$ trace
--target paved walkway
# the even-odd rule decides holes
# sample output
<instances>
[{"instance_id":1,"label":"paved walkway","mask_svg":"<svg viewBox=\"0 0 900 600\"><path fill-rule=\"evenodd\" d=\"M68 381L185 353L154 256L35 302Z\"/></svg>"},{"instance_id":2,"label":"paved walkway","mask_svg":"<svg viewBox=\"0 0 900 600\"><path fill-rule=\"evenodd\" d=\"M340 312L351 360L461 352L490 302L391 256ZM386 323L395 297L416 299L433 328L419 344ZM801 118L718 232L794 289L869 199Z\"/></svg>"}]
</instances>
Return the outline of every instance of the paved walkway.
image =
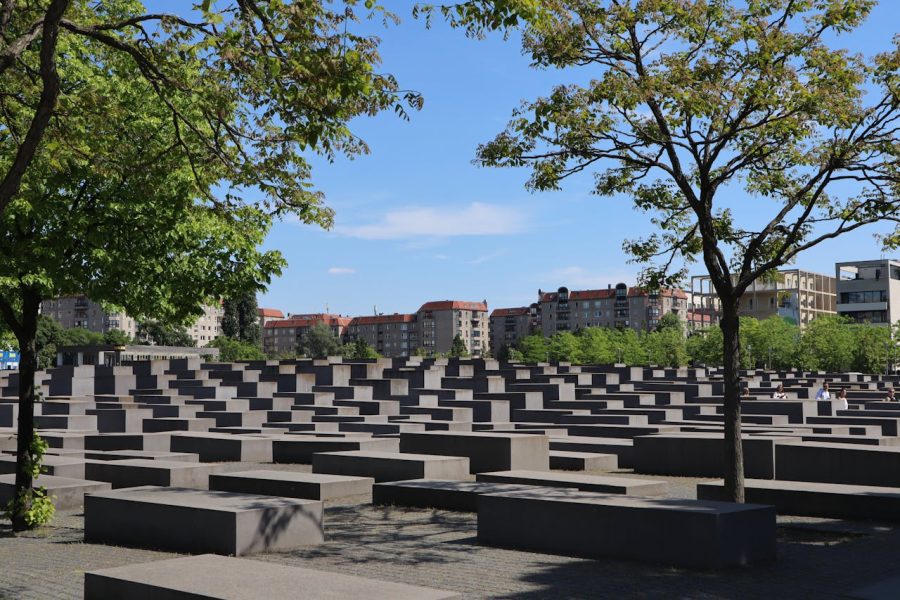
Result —
<instances>
[{"instance_id":1,"label":"paved walkway","mask_svg":"<svg viewBox=\"0 0 900 600\"><path fill-rule=\"evenodd\" d=\"M326 507L326 544L281 554L260 554L252 559L459 591L469 598L682 598L701 599L724 598L839 598L856 588L900 573L900 528L882 524L795 518L779 518L779 560L772 564L750 568L711 572L658 567L613 560L587 560L492 548L477 545L475 514L373 506L366 504L342 503ZM31 599L80 598L84 571L167 558L174 554L83 543L83 519L79 513L63 513L49 526L21 537L11 537L8 521L0 521L0 598ZM690 480L667 479L672 483L673 495L687 494L692 487Z\"/></svg>"}]
</instances>

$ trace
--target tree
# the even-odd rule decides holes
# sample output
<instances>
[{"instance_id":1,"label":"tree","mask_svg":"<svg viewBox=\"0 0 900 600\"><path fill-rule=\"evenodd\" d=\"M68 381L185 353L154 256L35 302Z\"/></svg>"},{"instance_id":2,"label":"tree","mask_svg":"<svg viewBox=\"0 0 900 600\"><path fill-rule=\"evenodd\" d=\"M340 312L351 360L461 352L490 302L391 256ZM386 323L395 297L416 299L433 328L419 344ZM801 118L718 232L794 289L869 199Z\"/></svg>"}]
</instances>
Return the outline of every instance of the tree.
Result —
<instances>
[{"instance_id":1,"label":"tree","mask_svg":"<svg viewBox=\"0 0 900 600\"><path fill-rule=\"evenodd\" d=\"M708 366L721 366L723 363L723 338L721 329L717 327L711 327L694 333L687 338L686 343L686 349L689 357L693 362Z\"/></svg>"},{"instance_id":2,"label":"tree","mask_svg":"<svg viewBox=\"0 0 900 600\"><path fill-rule=\"evenodd\" d=\"M661 331L646 332L640 338L641 344L646 354L649 364L673 367L686 365L688 358L684 336L679 327L668 326Z\"/></svg>"},{"instance_id":3,"label":"tree","mask_svg":"<svg viewBox=\"0 0 900 600\"><path fill-rule=\"evenodd\" d=\"M112 329L107 331L103 335L103 343L114 345L124 345L133 344L134 340L124 332L118 329Z\"/></svg>"},{"instance_id":4,"label":"tree","mask_svg":"<svg viewBox=\"0 0 900 600\"><path fill-rule=\"evenodd\" d=\"M609 330L598 327L590 327L582 330L579 333L580 357L583 362L589 364L612 364L616 362L616 353L611 341Z\"/></svg>"},{"instance_id":5,"label":"tree","mask_svg":"<svg viewBox=\"0 0 900 600\"><path fill-rule=\"evenodd\" d=\"M850 325L854 340L853 347L854 352L851 363L851 369L858 372L875 374L886 371L892 343L890 327L876 326L866 324Z\"/></svg>"},{"instance_id":6,"label":"tree","mask_svg":"<svg viewBox=\"0 0 900 600\"><path fill-rule=\"evenodd\" d=\"M663 315L659 320L655 331L662 332L668 330L674 330L683 335L684 333L684 326L677 314L669 312Z\"/></svg>"},{"instance_id":7,"label":"tree","mask_svg":"<svg viewBox=\"0 0 900 600\"><path fill-rule=\"evenodd\" d=\"M351 343L345 345L342 351L342 355L344 358L355 359L370 359L377 358L380 356L377 351L368 344L364 338L358 338Z\"/></svg>"},{"instance_id":8,"label":"tree","mask_svg":"<svg viewBox=\"0 0 900 600\"><path fill-rule=\"evenodd\" d=\"M343 0L331 11L328 3L263 0L200 1L191 16L146 12L140 3L120 0L99 3L86 0L52 0L26 3L4 2L0 18L0 97L5 98L0 127L15 134L0 137L0 214L13 202L42 145L47 143L58 120L79 120L70 103L83 89L71 86L67 67L74 48L85 62L130 61L135 75L166 113L158 124L178 131L178 143L171 149L196 166L213 160L233 175L230 183L261 189L274 205L292 206L305 221L329 223L333 215L310 185L310 166L303 154L310 149L331 157L340 152L355 154L368 149L345 125L352 117L391 108L405 117L404 104L421 107L421 98L413 92L398 93L397 80L372 68L380 63L377 38L353 34L357 1ZM367 1L365 14L391 20L393 16ZM228 192L219 202L240 203L240 197ZM95 135L116 137L113 129L99 129Z\"/></svg>"},{"instance_id":9,"label":"tree","mask_svg":"<svg viewBox=\"0 0 900 600\"><path fill-rule=\"evenodd\" d=\"M746 336L746 343L751 344L756 364L773 369L788 369L797 366L797 356L800 333L799 327L786 319L776 315L760 321L755 325L745 327L745 321L741 319L741 333L750 331L750 335ZM743 338L741 344L745 343Z\"/></svg>"},{"instance_id":10,"label":"tree","mask_svg":"<svg viewBox=\"0 0 900 600\"><path fill-rule=\"evenodd\" d=\"M140 323L137 328L138 336L145 339L149 343L162 346L173 346L192 347L196 346L196 342L189 334L185 326L169 324L158 320L148 320Z\"/></svg>"},{"instance_id":11,"label":"tree","mask_svg":"<svg viewBox=\"0 0 900 600\"><path fill-rule=\"evenodd\" d=\"M266 356L259 347L255 344L229 338L225 336L220 336L209 342L206 347L219 349L219 360L225 362L229 362L253 360L265 360Z\"/></svg>"},{"instance_id":12,"label":"tree","mask_svg":"<svg viewBox=\"0 0 900 600\"><path fill-rule=\"evenodd\" d=\"M462 358L470 356L468 350L464 341L460 335L456 334L452 341L450 349L448 353L448 357L453 358Z\"/></svg>"},{"instance_id":13,"label":"tree","mask_svg":"<svg viewBox=\"0 0 900 600\"><path fill-rule=\"evenodd\" d=\"M559 331L550 338L548 345L548 356L550 361L558 362L563 361L577 363L581 363L581 356L579 340L571 331Z\"/></svg>"},{"instance_id":14,"label":"tree","mask_svg":"<svg viewBox=\"0 0 900 600\"><path fill-rule=\"evenodd\" d=\"M807 326L800 341L799 354L799 362L804 369L815 370L823 370L833 372L846 371L850 369L854 354L854 335L847 317L829 315L819 317L811 321Z\"/></svg>"},{"instance_id":15,"label":"tree","mask_svg":"<svg viewBox=\"0 0 900 600\"><path fill-rule=\"evenodd\" d=\"M116 303L139 319L184 325L199 315L202 303L261 289L285 264L279 253L258 250L274 217L294 215L302 222L331 226L332 212L312 185L308 156L314 152L329 158L366 152L368 147L346 126L352 118L391 108L405 115L403 104L421 105L415 93L399 93L395 78L378 72L378 39L354 34L355 2L349 0L332 12L320 2L290 3L277 0L201 1L197 18L145 13L140 3L128 1L49 0L0 6L0 252L0 314L17 339L21 349L16 479L11 515L15 532L27 528L33 495L35 370L38 366L38 314L41 300L65 294L84 294L96 301Z\"/></svg>"},{"instance_id":16,"label":"tree","mask_svg":"<svg viewBox=\"0 0 900 600\"><path fill-rule=\"evenodd\" d=\"M235 298L228 298L223 301L222 333L227 337L249 343L259 345L260 341L259 314L255 291L242 294Z\"/></svg>"},{"instance_id":17,"label":"tree","mask_svg":"<svg viewBox=\"0 0 900 600\"><path fill-rule=\"evenodd\" d=\"M331 327L323 321L318 321L306 332L297 348L299 354L312 358L325 358L329 356L335 356L340 354L342 349L341 343L332 331Z\"/></svg>"},{"instance_id":18,"label":"tree","mask_svg":"<svg viewBox=\"0 0 900 600\"><path fill-rule=\"evenodd\" d=\"M537 68L592 68L589 84L558 86L547 96L521 106L504 132L477 150L477 162L484 166L531 167L531 189L556 190L568 176L595 169L596 194L631 199L637 208L652 214L657 233L625 243L625 250L646 265L641 278L651 290L676 283L699 256L722 306L726 466L724 476L728 498L744 501L741 434L739 302L747 288L815 245L872 223L900 221L900 147L898 143L900 47L869 59L829 45L835 35L855 28L869 15L873 0L851 2L776 0L761 2L625 0L562 0L550 4L525 0L484 0L461 3L444 13L450 21L476 35L486 30L521 25L524 50ZM753 203L754 219L736 219L726 198L742 189L742 202ZM896 230L882 239L887 247L896 247L900 233Z\"/></svg>"},{"instance_id":19,"label":"tree","mask_svg":"<svg viewBox=\"0 0 900 600\"><path fill-rule=\"evenodd\" d=\"M529 363L535 363L548 361L548 344L546 339L543 335L537 334L532 334L521 339L518 344L517 348L521 354L522 361Z\"/></svg>"}]
</instances>

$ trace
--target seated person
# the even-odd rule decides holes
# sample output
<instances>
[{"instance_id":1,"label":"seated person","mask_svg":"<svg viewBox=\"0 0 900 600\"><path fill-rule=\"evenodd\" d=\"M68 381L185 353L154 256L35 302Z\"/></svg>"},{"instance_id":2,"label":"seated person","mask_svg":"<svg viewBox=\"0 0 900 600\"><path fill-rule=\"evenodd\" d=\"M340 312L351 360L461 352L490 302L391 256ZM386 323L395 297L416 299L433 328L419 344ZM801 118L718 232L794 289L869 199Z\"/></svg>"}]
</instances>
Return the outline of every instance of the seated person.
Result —
<instances>
[{"instance_id":1,"label":"seated person","mask_svg":"<svg viewBox=\"0 0 900 600\"><path fill-rule=\"evenodd\" d=\"M832 409L833 413L838 410L845 410L849 409L847 397L847 392L846 388L841 388L838 392L836 396L832 401Z\"/></svg>"},{"instance_id":2,"label":"seated person","mask_svg":"<svg viewBox=\"0 0 900 600\"><path fill-rule=\"evenodd\" d=\"M772 396L773 399L786 399L787 397L784 391L783 384L779 383L775 391Z\"/></svg>"},{"instance_id":3,"label":"seated person","mask_svg":"<svg viewBox=\"0 0 900 600\"><path fill-rule=\"evenodd\" d=\"M829 392L829 386L828 382L824 382L821 389L818 392L815 399L818 401L831 401L831 396Z\"/></svg>"},{"instance_id":4,"label":"seated person","mask_svg":"<svg viewBox=\"0 0 900 600\"><path fill-rule=\"evenodd\" d=\"M886 397L885 397L884 401L888 402L892 402L897 401L893 387L889 388L888 388Z\"/></svg>"}]
</instances>

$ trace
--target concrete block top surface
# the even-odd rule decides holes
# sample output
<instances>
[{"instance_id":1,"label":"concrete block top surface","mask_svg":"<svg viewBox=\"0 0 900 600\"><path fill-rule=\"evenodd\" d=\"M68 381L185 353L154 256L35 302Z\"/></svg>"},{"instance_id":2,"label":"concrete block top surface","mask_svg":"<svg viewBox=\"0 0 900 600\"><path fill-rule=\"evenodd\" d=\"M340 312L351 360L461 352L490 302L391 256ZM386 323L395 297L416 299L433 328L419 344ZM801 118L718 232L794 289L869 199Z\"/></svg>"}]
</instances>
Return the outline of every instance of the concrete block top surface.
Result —
<instances>
[{"instance_id":1,"label":"concrete block top surface","mask_svg":"<svg viewBox=\"0 0 900 600\"><path fill-rule=\"evenodd\" d=\"M33 481L36 487L45 487L50 491L62 489L67 487L78 488L88 486L102 486L109 487L110 483L95 481L42 474ZM0 485L14 485L15 481L15 474L0 474Z\"/></svg>"},{"instance_id":2,"label":"concrete block top surface","mask_svg":"<svg viewBox=\"0 0 900 600\"><path fill-rule=\"evenodd\" d=\"M746 488L777 490L805 492L864 495L876 495L900 497L900 488L849 484L780 480L745 479ZM697 485L724 487L724 480L707 481Z\"/></svg>"},{"instance_id":3,"label":"concrete block top surface","mask_svg":"<svg viewBox=\"0 0 900 600\"><path fill-rule=\"evenodd\" d=\"M127 488L94 494L90 498L103 498L144 503L230 512L236 513L271 508L279 508L310 504L319 504L319 501L294 498L265 496L245 493L201 490L185 488L149 486Z\"/></svg>"},{"instance_id":4,"label":"concrete block top surface","mask_svg":"<svg viewBox=\"0 0 900 600\"><path fill-rule=\"evenodd\" d=\"M774 511L774 507L755 504L739 504L727 502L668 498L660 498L629 496L580 491L569 488L536 487L528 490L509 492L502 492L486 495L515 499L551 502L560 502L615 507L626 509L684 512L715 515L760 510Z\"/></svg>"},{"instance_id":5,"label":"concrete block top surface","mask_svg":"<svg viewBox=\"0 0 900 600\"><path fill-rule=\"evenodd\" d=\"M303 598L309 600L330 600L368 598L398 600L441 600L461 597L457 593L324 571L282 565L252 560L207 554L113 568L90 572L88 576L93 575L180 591L193 597L226 600L256 600L260 598Z\"/></svg>"},{"instance_id":6,"label":"concrete block top surface","mask_svg":"<svg viewBox=\"0 0 900 600\"><path fill-rule=\"evenodd\" d=\"M508 433L488 431L458 432L432 431L430 432L418 432L402 433L400 437L411 436L422 436L442 438L458 438L462 439L471 438L519 439L526 438L538 438L547 437L546 435L533 433Z\"/></svg>"},{"instance_id":7,"label":"concrete block top surface","mask_svg":"<svg viewBox=\"0 0 900 600\"><path fill-rule=\"evenodd\" d=\"M338 456L365 459L372 459L421 462L424 461L443 461L468 460L467 457L461 457L437 455L373 451L359 450L361 451L348 451L321 453L317 453L317 455L328 456Z\"/></svg>"},{"instance_id":8,"label":"concrete block top surface","mask_svg":"<svg viewBox=\"0 0 900 600\"><path fill-rule=\"evenodd\" d=\"M509 470L496 472L484 473L485 475L525 479L533 479L537 481L575 482L587 484L624 485L657 484L659 480L640 479L629 477L624 477L592 475L568 472L522 470Z\"/></svg>"},{"instance_id":9,"label":"concrete block top surface","mask_svg":"<svg viewBox=\"0 0 900 600\"><path fill-rule=\"evenodd\" d=\"M232 472L213 475L213 477L224 478L232 477L250 479L271 480L320 484L337 483L353 481L373 481L372 478L366 477L311 473L304 473L288 471L262 470L252 470L248 471Z\"/></svg>"}]
</instances>

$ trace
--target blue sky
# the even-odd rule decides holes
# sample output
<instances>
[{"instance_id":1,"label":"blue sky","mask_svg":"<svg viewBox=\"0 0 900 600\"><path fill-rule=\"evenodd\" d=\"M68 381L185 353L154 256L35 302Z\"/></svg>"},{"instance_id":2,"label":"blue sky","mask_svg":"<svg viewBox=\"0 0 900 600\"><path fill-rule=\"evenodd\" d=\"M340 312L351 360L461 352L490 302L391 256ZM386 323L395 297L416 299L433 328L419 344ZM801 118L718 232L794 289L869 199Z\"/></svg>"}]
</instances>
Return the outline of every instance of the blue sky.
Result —
<instances>
[{"instance_id":1,"label":"blue sky","mask_svg":"<svg viewBox=\"0 0 900 600\"><path fill-rule=\"evenodd\" d=\"M640 266L629 264L621 249L622 240L649 232L648 216L635 212L627 198L607 199L589 195L591 177L569 180L560 192L532 194L523 189L528 170L486 169L472 165L476 146L500 132L519 101L545 95L554 84L584 81L591 73L531 70L516 41L493 36L483 41L471 40L437 21L430 31L409 16L413 2L384 2L403 19L401 25L381 31L383 70L395 74L403 87L420 91L425 97L424 109L405 122L390 114L355 121L352 128L371 145L372 154L334 163L315 161L314 181L336 213L336 226L331 232L289 221L276 224L265 245L283 252L290 265L260 298L260 305L297 313L329 311L348 315L415 311L424 301L446 299L487 300L491 308L533 303L538 289L607 287L620 281L632 283ZM796 263L800 267L833 275L835 261L877 258L881 254L870 230L862 230L804 253ZM900 4L885 0L863 28L839 40L841 45L867 55L887 48L900 20Z\"/></svg>"}]
</instances>

